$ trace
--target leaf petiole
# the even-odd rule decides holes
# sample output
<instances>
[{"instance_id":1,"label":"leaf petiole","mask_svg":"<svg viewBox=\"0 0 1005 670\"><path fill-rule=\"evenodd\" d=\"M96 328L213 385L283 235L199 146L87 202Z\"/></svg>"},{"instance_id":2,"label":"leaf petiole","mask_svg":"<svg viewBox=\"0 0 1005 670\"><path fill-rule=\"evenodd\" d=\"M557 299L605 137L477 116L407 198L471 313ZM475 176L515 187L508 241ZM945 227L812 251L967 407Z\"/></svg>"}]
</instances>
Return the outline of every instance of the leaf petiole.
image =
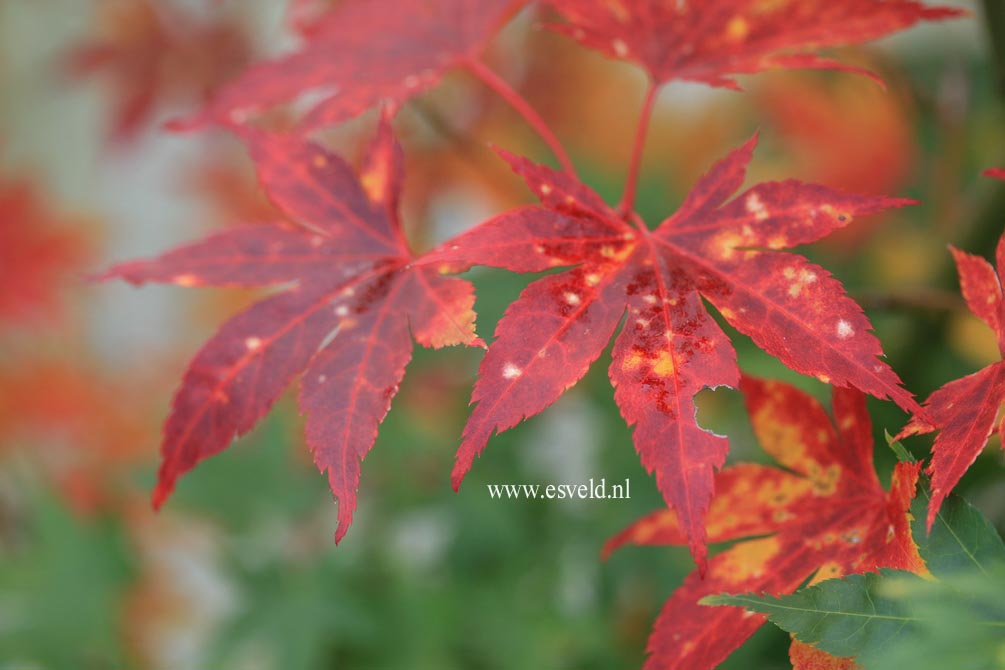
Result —
<instances>
[{"instance_id":1,"label":"leaf petiole","mask_svg":"<svg viewBox=\"0 0 1005 670\"><path fill-rule=\"evenodd\" d=\"M660 85L652 81L649 86L643 104L637 128L622 200L619 206L619 212L624 216L633 210L639 176L646 138L655 103L660 89Z\"/></svg>"},{"instance_id":2,"label":"leaf petiole","mask_svg":"<svg viewBox=\"0 0 1005 670\"><path fill-rule=\"evenodd\" d=\"M522 116L527 123L533 128L553 153L561 166L563 171L576 177L576 171L567 153L561 143L545 121L521 94L513 88L495 72L477 59L470 57L462 60L462 65L477 78L497 94Z\"/></svg>"}]
</instances>

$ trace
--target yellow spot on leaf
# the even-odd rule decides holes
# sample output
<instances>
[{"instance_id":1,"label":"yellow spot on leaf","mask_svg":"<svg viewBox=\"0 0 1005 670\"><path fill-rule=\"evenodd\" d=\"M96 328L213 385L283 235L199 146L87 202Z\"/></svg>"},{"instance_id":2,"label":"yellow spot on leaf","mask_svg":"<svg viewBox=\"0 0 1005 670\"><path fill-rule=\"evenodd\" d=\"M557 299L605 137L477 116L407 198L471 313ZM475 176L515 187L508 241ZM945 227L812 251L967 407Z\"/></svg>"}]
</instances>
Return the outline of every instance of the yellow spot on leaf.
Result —
<instances>
[{"instance_id":1,"label":"yellow spot on leaf","mask_svg":"<svg viewBox=\"0 0 1005 670\"><path fill-rule=\"evenodd\" d=\"M641 353L633 350L627 354L622 364L622 369L625 371L629 371L634 370L640 367L645 359Z\"/></svg>"},{"instance_id":2,"label":"yellow spot on leaf","mask_svg":"<svg viewBox=\"0 0 1005 670\"><path fill-rule=\"evenodd\" d=\"M371 202L377 203L381 202L385 199L387 182L381 169L377 167L361 174L361 183Z\"/></svg>"},{"instance_id":3,"label":"yellow spot on leaf","mask_svg":"<svg viewBox=\"0 0 1005 670\"><path fill-rule=\"evenodd\" d=\"M780 552L780 542L775 536L743 543L732 550L722 554L723 561L715 569L715 576L731 584L740 584L761 576L765 574L768 563Z\"/></svg>"},{"instance_id":4,"label":"yellow spot on leaf","mask_svg":"<svg viewBox=\"0 0 1005 670\"><path fill-rule=\"evenodd\" d=\"M668 351L661 351L653 366L653 371L657 376L666 377L673 375L675 372L675 363L672 354Z\"/></svg>"},{"instance_id":5,"label":"yellow spot on leaf","mask_svg":"<svg viewBox=\"0 0 1005 670\"><path fill-rule=\"evenodd\" d=\"M724 231L710 238L708 245L708 250L710 254L723 259L729 259L733 257L737 247L745 246L749 242L748 238L737 232L733 231Z\"/></svg>"},{"instance_id":6,"label":"yellow spot on leaf","mask_svg":"<svg viewBox=\"0 0 1005 670\"><path fill-rule=\"evenodd\" d=\"M199 280L195 275L189 274L176 275L172 280L174 284L185 287L192 287L199 284Z\"/></svg>"},{"instance_id":7,"label":"yellow spot on leaf","mask_svg":"<svg viewBox=\"0 0 1005 670\"><path fill-rule=\"evenodd\" d=\"M812 463L809 469L809 477L812 482L814 491L817 495L824 496L828 496L833 495L836 490L841 477L841 470L840 466L836 464L832 464L822 470L817 463Z\"/></svg>"},{"instance_id":8,"label":"yellow spot on leaf","mask_svg":"<svg viewBox=\"0 0 1005 670\"><path fill-rule=\"evenodd\" d=\"M746 38L749 33L749 25L746 19L741 16L734 16L729 22L727 26L727 35L731 41L740 41Z\"/></svg>"},{"instance_id":9,"label":"yellow spot on leaf","mask_svg":"<svg viewBox=\"0 0 1005 670\"><path fill-rule=\"evenodd\" d=\"M843 572L840 565L837 563L832 561L823 564L818 570L809 583L811 585L829 579L836 578L842 576Z\"/></svg>"}]
</instances>

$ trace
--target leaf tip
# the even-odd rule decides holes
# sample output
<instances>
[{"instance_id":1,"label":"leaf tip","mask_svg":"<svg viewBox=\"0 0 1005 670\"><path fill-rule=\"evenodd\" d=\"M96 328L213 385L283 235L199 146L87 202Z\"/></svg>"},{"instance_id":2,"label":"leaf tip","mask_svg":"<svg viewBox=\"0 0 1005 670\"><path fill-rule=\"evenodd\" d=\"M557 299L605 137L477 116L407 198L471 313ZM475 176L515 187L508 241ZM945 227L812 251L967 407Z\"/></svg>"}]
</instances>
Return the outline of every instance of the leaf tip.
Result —
<instances>
[{"instance_id":1,"label":"leaf tip","mask_svg":"<svg viewBox=\"0 0 1005 670\"><path fill-rule=\"evenodd\" d=\"M162 478L158 483L151 496L151 504L154 511L158 513L172 492L175 484L170 480L166 480Z\"/></svg>"},{"instance_id":2,"label":"leaf tip","mask_svg":"<svg viewBox=\"0 0 1005 670\"><path fill-rule=\"evenodd\" d=\"M470 467L470 463L464 463L458 459L451 473L451 485L454 492L457 493L465 477L467 472Z\"/></svg>"}]
</instances>

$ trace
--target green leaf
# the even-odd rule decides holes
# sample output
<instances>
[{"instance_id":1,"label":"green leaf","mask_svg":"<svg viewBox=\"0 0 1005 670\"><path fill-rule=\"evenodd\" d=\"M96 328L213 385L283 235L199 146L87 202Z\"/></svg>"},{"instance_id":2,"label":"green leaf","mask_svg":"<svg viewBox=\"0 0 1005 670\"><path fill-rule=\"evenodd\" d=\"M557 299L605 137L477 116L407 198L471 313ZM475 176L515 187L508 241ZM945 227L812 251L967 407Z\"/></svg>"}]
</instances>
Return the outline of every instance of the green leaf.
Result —
<instances>
[{"instance_id":1,"label":"green leaf","mask_svg":"<svg viewBox=\"0 0 1005 670\"><path fill-rule=\"evenodd\" d=\"M887 444L894 453L899 462L904 462L913 463L917 461L913 454L907 450L901 442L893 439L893 437L888 431L884 430L884 436Z\"/></svg>"},{"instance_id":2,"label":"green leaf","mask_svg":"<svg viewBox=\"0 0 1005 670\"><path fill-rule=\"evenodd\" d=\"M906 579L921 580L911 573L884 570L882 574L872 573L825 581L783 597L750 594L709 596L701 600L701 604L739 606L751 611L766 614L772 622L784 630L794 634L801 641L812 644L836 656L856 656L876 652L912 633L916 622L903 603L895 599L874 597L873 590L885 578L891 575L899 575Z\"/></svg>"},{"instance_id":3,"label":"green leaf","mask_svg":"<svg viewBox=\"0 0 1005 670\"><path fill-rule=\"evenodd\" d=\"M910 637L906 637L878 653L873 661L862 664L870 670L900 670L906 667L915 670L1005 670L1005 570L998 568L986 575L975 570L952 575L940 583L916 579L905 581L899 579L885 580L879 585L876 597L898 599L917 620Z\"/></svg>"},{"instance_id":4,"label":"green leaf","mask_svg":"<svg viewBox=\"0 0 1005 670\"><path fill-rule=\"evenodd\" d=\"M987 575L999 565L1005 564L1005 544L993 526L981 512L957 495L950 495L944 502L929 534L925 527L925 512L931 495L927 487L922 487L912 507L913 522L911 531L930 572L939 580L963 572L975 571Z\"/></svg>"},{"instance_id":5,"label":"green leaf","mask_svg":"<svg viewBox=\"0 0 1005 670\"><path fill-rule=\"evenodd\" d=\"M973 570L956 574L941 582L930 582L908 572L890 570L824 581L784 597L748 595L706 597L701 604L737 606L767 615L771 621L800 640L836 656L852 657L867 670L947 670L1005 670L1005 570L997 569L988 576Z\"/></svg>"}]
</instances>

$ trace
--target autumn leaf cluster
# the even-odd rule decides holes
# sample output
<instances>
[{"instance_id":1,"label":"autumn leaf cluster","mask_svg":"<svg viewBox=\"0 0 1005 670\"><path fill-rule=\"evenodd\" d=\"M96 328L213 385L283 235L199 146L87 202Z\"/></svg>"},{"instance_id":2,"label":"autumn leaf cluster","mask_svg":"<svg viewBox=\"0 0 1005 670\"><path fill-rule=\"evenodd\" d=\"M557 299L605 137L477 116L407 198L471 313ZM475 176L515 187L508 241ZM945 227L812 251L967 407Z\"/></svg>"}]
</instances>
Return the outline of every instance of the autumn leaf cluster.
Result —
<instances>
[{"instance_id":1,"label":"autumn leaf cluster","mask_svg":"<svg viewBox=\"0 0 1005 670\"><path fill-rule=\"evenodd\" d=\"M120 263L100 277L186 286L268 286L270 295L228 319L192 359L167 415L154 505L164 503L181 475L252 429L295 379L313 461L327 477L338 507L337 541L352 524L361 467L405 375L415 342L431 349L457 344L486 348L451 476L455 490L494 436L543 411L580 380L614 340L607 374L644 469L653 475L667 507L631 526L610 544L685 544L698 569L669 600L651 638L649 668L709 668L721 661L765 620L735 608L705 609L697 600L720 591L792 592L805 581L885 568L925 572L909 530L909 511L921 465L899 464L889 492L882 490L872 464L873 444L864 395L892 401L913 416L902 435L941 430L928 471L934 484L928 522L988 439L1005 387L1001 363L946 386L921 407L888 364L863 310L828 271L791 249L817 241L865 216L915 203L892 195L856 194L791 179L744 186L748 167L755 158L756 136L708 168L678 208L650 227L634 209L649 120L666 83L685 80L740 91L736 76L780 68L829 69L879 77L820 51L870 40L928 21L955 18L962 12L906 0L740 0L688 1L552 0L538 4L505 0L353 0L320 7L294 0L290 9L300 45L282 56L252 64L195 112L170 124L175 131L224 128L244 142L276 213L271 221L235 226L150 259ZM406 238L399 203L404 179L404 152L393 132L397 111L455 70L468 74L512 106L553 152L556 169L498 147L497 153L539 202L502 212L425 251ZM579 177L568 153L540 115L482 56L500 29L519 13L605 56L641 66L649 82L620 202L609 204ZM744 464L725 467L729 441L699 426L694 395L716 387L741 388L762 447L786 469ZM790 369L834 386L833 422L817 402L788 386L742 376L733 345L715 314ZM546 275L529 283L485 340L476 333L475 287L459 275L476 265ZM955 249L965 299L1003 342L1002 247L997 268ZM317 138L319 132L369 111L378 109L374 135L358 166L331 152ZM849 667L798 641L791 652L796 667ZM752 537L723 552L709 559L706 543Z\"/></svg>"}]
</instances>

